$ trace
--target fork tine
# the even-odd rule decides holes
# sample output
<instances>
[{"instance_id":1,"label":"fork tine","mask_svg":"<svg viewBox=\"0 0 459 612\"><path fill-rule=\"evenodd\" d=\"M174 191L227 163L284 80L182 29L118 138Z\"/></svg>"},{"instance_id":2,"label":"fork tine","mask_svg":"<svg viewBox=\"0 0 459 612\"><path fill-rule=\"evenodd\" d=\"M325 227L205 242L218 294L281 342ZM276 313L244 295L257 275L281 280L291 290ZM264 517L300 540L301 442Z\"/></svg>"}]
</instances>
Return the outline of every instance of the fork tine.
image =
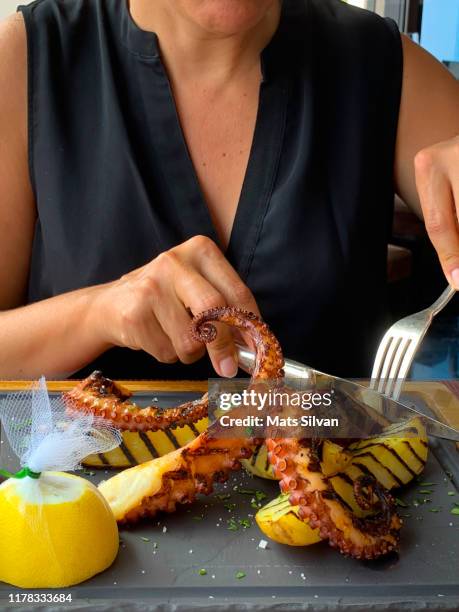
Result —
<instances>
[{"instance_id":1,"label":"fork tine","mask_svg":"<svg viewBox=\"0 0 459 612\"><path fill-rule=\"evenodd\" d=\"M388 347L381 371L378 387L378 391L384 394L384 389L391 371L393 361L398 349L402 339L401 337L394 337L394 335L391 339L391 343Z\"/></svg>"},{"instance_id":2,"label":"fork tine","mask_svg":"<svg viewBox=\"0 0 459 612\"><path fill-rule=\"evenodd\" d=\"M384 394L391 398L394 387L399 379L405 378L402 371L402 367L405 363L405 370L410 362L406 360L407 355L410 356L410 347L415 344L413 338L409 337L402 338L395 356L392 365L385 389Z\"/></svg>"},{"instance_id":3,"label":"fork tine","mask_svg":"<svg viewBox=\"0 0 459 612\"><path fill-rule=\"evenodd\" d=\"M371 376L370 387L391 398L397 400L412 363L415 354L433 319L451 299L455 294L455 289L449 286L430 307L402 319L392 325L384 336L378 348Z\"/></svg>"},{"instance_id":4,"label":"fork tine","mask_svg":"<svg viewBox=\"0 0 459 612\"><path fill-rule=\"evenodd\" d=\"M375 389L377 385L380 380L381 372L385 362L387 353L393 340L392 329L389 329L384 336L379 345L376 356L371 376L370 388Z\"/></svg>"},{"instance_id":5,"label":"fork tine","mask_svg":"<svg viewBox=\"0 0 459 612\"><path fill-rule=\"evenodd\" d=\"M409 349L406 353L403 360L397 379L396 384L391 395L392 399L398 400L404 383L410 370L415 354L425 335L425 330L424 333L418 335L418 337L412 339Z\"/></svg>"}]
</instances>

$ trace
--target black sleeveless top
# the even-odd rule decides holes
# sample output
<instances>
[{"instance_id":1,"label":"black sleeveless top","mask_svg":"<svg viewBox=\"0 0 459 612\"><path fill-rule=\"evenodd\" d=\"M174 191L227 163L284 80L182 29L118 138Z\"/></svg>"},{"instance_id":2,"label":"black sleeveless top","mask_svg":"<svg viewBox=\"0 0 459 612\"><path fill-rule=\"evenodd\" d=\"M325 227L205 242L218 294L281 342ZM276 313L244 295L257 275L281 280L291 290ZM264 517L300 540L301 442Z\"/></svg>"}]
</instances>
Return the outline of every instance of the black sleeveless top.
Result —
<instances>
[{"instance_id":1,"label":"black sleeveless top","mask_svg":"<svg viewBox=\"0 0 459 612\"><path fill-rule=\"evenodd\" d=\"M284 0L280 26L261 56L263 77L254 141L226 256L254 294L264 317L279 338L286 356L340 376L368 376L375 348L385 323L386 248L392 217L394 152L401 90L402 54L400 35L394 22L335 0ZM20 8L25 18L28 42L30 170L38 210L29 283L30 303L89 285L110 281L149 261L162 252L200 233L218 241L184 140L156 34L139 29L130 16L127 0L40 0ZM114 348L78 375L97 367L110 376L128 378L201 378L214 375L207 358L192 366L160 364L142 352Z\"/></svg>"}]
</instances>

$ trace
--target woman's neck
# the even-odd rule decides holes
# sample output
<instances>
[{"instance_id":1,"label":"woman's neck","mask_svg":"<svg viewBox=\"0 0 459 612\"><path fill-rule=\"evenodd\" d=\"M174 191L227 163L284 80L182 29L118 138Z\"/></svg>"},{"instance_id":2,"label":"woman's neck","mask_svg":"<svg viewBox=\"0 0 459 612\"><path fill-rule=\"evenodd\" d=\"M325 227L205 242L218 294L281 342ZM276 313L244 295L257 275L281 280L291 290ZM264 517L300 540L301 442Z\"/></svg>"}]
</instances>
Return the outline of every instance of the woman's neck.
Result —
<instances>
[{"instance_id":1,"label":"woman's neck","mask_svg":"<svg viewBox=\"0 0 459 612\"><path fill-rule=\"evenodd\" d=\"M172 81L192 81L198 79L203 83L208 81L217 87L259 68L259 57L261 52L271 39L278 27L281 9L281 0L275 2L255 25L234 33L227 34L208 30L189 18L178 9L176 3L169 0L130 0L130 10L132 18L141 29L155 32L158 36L162 56Z\"/></svg>"}]
</instances>

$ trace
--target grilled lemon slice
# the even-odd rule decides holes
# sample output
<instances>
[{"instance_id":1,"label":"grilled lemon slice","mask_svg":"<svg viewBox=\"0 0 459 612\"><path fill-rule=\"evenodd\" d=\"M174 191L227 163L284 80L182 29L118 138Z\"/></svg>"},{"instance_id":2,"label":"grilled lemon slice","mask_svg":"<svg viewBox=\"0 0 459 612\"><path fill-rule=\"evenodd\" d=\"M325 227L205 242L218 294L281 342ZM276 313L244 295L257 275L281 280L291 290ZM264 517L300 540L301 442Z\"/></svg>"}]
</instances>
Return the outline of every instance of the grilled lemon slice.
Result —
<instances>
[{"instance_id":1,"label":"grilled lemon slice","mask_svg":"<svg viewBox=\"0 0 459 612\"><path fill-rule=\"evenodd\" d=\"M273 500L257 512L255 518L259 527L264 534L271 539L279 543L291 546L306 546L319 542L321 539L317 529L313 529L304 521L299 518L297 514L297 507L292 506L289 502L287 494L282 494Z\"/></svg>"}]
</instances>

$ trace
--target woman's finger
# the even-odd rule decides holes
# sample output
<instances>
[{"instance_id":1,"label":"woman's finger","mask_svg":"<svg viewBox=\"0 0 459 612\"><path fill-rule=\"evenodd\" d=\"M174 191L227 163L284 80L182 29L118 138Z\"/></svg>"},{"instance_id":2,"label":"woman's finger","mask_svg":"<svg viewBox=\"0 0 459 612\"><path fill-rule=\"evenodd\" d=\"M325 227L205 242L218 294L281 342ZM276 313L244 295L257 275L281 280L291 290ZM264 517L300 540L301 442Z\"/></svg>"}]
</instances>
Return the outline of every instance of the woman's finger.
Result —
<instances>
[{"instance_id":1,"label":"woman's finger","mask_svg":"<svg viewBox=\"0 0 459 612\"><path fill-rule=\"evenodd\" d=\"M459 233L457 215L452 186L447 174L439 162L439 155L430 150L420 151L416 157L416 182L427 232L437 252L444 272L448 280L455 288L459 290Z\"/></svg>"},{"instance_id":2,"label":"woman's finger","mask_svg":"<svg viewBox=\"0 0 459 612\"><path fill-rule=\"evenodd\" d=\"M258 315L260 314L257 304L253 295L249 289L244 283L218 247L213 241L204 237L199 237L203 239L200 240L193 252L193 262L197 269L224 298L227 306L235 306L253 312Z\"/></svg>"},{"instance_id":3,"label":"woman's finger","mask_svg":"<svg viewBox=\"0 0 459 612\"><path fill-rule=\"evenodd\" d=\"M190 333L190 328L191 318L183 303L177 296L172 288L168 294L166 300L164 296L155 300L155 314L169 339L178 357L182 363L189 364L193 363L202 357L205 353L205 347L199 342L193 339Z\"/></svg>"},{"instance_id":4,"label":"woman's finger","mask_svg":"<svg viewBox=\"0 0 459 612\"><path fill-rule=\"evenodd\" d=\"M218 290L214 287L192 267L179 262L174 277L174 286L177 298L183 305L184 309L188 308L194 316L209 309L227 305L225 299ZM237 373L237 356L231 331L225 324L216 324L218 331L216 339L206 346L213 365L216 370L221 376L232 377ZM187 331L189 335L189 319Z\"/></svg>"},{"instance_id":5,"label":"woman's finger","mask_svg":"<svg viewBox=\"0 0 459 612\"><path fill-rule=\"evenodd\" d=\"M139 325L138 333L142 349L156 358L159 362L166 363L174 363L178 360L178 356L173 344L168 336L162 328L152 311L150 316L146 316Z\"/></svg>"},{"instance_id":6,"label":"woman's finger","mask_svg":"<svg viewBox=\"0 0 459 612\"><path fill-rule=\"evenodd\" d=\"M450 179L451 189L453 197L456 213L456 222L459 227L459 154L457 159L450 169L449 175Z\"/></svg>"}]
</instances>

